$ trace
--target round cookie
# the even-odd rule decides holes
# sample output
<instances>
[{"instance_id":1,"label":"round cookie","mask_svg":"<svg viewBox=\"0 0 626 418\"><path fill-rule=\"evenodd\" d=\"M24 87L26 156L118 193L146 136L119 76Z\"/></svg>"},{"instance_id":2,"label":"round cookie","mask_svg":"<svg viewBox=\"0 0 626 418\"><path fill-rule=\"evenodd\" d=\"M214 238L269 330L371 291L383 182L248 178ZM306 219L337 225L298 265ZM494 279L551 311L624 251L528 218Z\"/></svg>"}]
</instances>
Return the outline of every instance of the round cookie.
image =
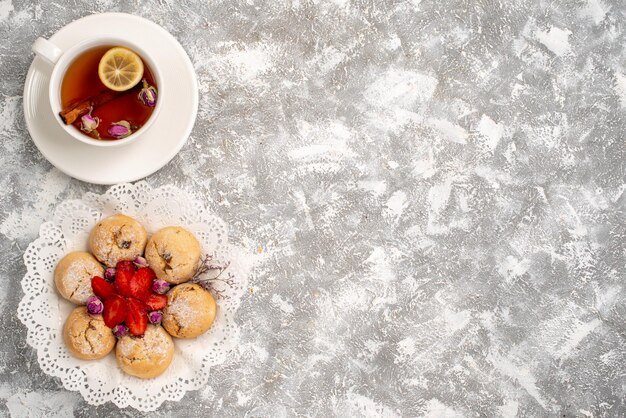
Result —
<instances>
[{"instance_id":1,"label":"round cookie","mask_svg":"<svg viewBox=\"0 0 626 418\"><path fill-rule=\"evenodd\" d=\"M202 334L208 330L215 319L217 307L214 299L210 293L197 284L187 283L173 287L168 293L168 301L167 305L163 311L163 317L162 324L169 334L175 337L182 338L193 338Z\"/></svg>"},{"instance_id":2,"label":"round cookie","mask_svg":"<svg viewBox=\"0 0 626 418\"><path fill-rule=\"evenodd\" d=\"M149 325L143 337L141 338L136 338L126 335L119 340L116 349L116 355L117 361L121 369L126 373L137 377L146 379L155 377L161 375L168 367L172 360L174 352L174 344L172 338L161 326Z\"/></svg>"},{"instance_id":3,"label":"round cookie","mask_svg":"<svg viewBox=\"0 0 626 418\"><path fill-rule=\"evenodd\" d=\"M104 271L104 267L90 254L86 252L71 252L62 258L57 265L54 272L54 280L56 288L62 297L76 304L80 304L84 305L89 297L93 295L91 284L91 280L93 276L99 276L103 277Z\"/></svg>"},{"instance_id":4,"label":"round cookie","mask_svg":"<svg viewBox=\"0 0 626 418\"><path fill-rule=\"evenodd\" d=\"M93 360L102 358L112 351L116 342L116 338L112 333L111 329L106 326L101 315L91 315L87 312L87 308L83 306L74 309L68 317L65 323L63 331L63 336L66 347L72 355L80 359L87 360Z\"/></svg>"},{"instance_id":5,"label":"round cookie","mask_svg":"<svg viewBox=\"0 0 626 418\"><path fill-rule=\"evenodd\" d=\"M145 257L149 265L155 272L158 278L166 281L172 284L179 284L190 280L194 275L197 269L201 255L200 243L192 233L181 227L167 227L157 231L149 240L145 252Z\"/></svg>"},{"instance_id":6,"label":"round cookie","mask_svg":"<svg viewBox=\"0 0 626 418\"><path fill-rule=\"evenodd\" d=\"M89 248L96 258L108 267L115 267L118 261L125 260L132 260L137 256L142 255L147 241L147 233L145 229L139 222L132 218L122 214L116 214L100 221L92 230L89 237Z\"/></svg>"}]
</instances>

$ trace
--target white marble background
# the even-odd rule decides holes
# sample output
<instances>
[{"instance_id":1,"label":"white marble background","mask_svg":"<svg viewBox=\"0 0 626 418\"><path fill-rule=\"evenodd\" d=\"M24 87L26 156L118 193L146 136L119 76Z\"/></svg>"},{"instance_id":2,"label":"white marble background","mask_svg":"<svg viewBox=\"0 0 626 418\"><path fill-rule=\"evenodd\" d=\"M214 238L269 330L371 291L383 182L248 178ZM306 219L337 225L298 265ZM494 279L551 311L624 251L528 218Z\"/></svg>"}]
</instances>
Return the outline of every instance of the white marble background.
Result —
<instances>
[{"instance_id":1,"label":"white marble background","mask_svg":"<svg viewBox=\"0 0 626 418\"><path fill-rule=\"evenodd\" d=\"M146 180L154 186L172 182L197 194L231 225L231 236L250 251L257 264L250 293L240 310L241 342L230 363L215 369L213 381L205 388L145 416L250 416L603 417L626 416L625 168L626 86L625 36L626 6L621 0L276 1L36 1L0 0L0 272L2 327L0 335L0 416L137 416L134 410L119 411L111 404L94 408L39 370L34 351L25 343L25 328L14 315L21 293L22 252L60 200L106 189L68 178L50 165L34 147L24 126L21 95L35 37L50 35L74 19L96 12L121 11L141 15L162 25L180 41L194 62L200 83L201 102L197 124L187 145L169 165Z\"/></svg>"}]
</instances>

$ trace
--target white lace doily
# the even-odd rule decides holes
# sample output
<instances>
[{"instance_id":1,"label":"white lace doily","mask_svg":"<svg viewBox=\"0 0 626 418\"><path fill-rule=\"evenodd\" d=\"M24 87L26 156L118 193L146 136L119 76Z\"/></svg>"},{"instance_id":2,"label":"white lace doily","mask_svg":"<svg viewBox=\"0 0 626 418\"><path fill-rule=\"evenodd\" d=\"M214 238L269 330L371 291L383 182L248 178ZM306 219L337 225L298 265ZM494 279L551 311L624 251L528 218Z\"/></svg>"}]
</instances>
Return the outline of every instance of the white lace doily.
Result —
<instances>
[{"instance_id":1,"label":"white lace doily","mask_svg":"<svg viewBox=\"0 0 626 418\"><path fill-rule=\"evenodd\" d=\"M142 411L155 410L166 400L179 401L188 390L195 390L207 384L211 367L224 362L238 340L238 330L233 318L246 288L249 266L242 250L228 243L227 228L223 221L208 211L202 204L174 186L166 186L154 189L144 182L133 184L122 184L111 187L104 195L86 194L82 200L65 201L58 206L52 221L42 224L38 238L28 246L23 259L28 270L21 283L25 295L19 304L18 317L28 327L27 343L35 349L41 369L48 375L59 377L67 390L79 391L88 403L96 405L111 401L119 407L130 406ZM165 373L155 379L143 380L127 375L119 369L113 352L104 359L89 361L82 361L71 356L63 344L62 329L66 318L75 306L58 295L53 282L53 272L58 261L68 252L78 250L86 251L89 231L101 219L115 213L124 213L137 219L150 234L165 226L177 225L185 227L194 233L201 243L204 254L212 254L216 263L227 267L224 274L233 279L230 285L220 282L212 282L220 295L217 299L218 313L214 323L208 332L193 340L175 339L175 354L172 363Z\"/></svg>"}]
</instances>

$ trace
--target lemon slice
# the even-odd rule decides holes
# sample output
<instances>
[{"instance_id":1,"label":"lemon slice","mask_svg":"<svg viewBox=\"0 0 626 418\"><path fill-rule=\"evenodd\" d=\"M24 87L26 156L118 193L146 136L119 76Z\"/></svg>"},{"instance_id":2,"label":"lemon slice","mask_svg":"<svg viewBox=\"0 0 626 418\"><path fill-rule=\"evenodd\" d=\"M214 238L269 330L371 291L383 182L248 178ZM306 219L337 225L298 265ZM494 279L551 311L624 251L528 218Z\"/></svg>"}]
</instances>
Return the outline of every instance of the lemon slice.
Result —
<instances>
[{"instance_id":1,"label":"lemon slice","mask_svg":"<svg viewBox=\"0 0 626 418\"><path fill-rule=\"evenodd\" d=\"M101 58L98 68L98 74L101 81L107 88L116 91L123 91L131 89L141 81L144 71L144 65L140 57L134 52L126 48L120 47L114 47L107 51Z\"/></svg>"}]
</instances>

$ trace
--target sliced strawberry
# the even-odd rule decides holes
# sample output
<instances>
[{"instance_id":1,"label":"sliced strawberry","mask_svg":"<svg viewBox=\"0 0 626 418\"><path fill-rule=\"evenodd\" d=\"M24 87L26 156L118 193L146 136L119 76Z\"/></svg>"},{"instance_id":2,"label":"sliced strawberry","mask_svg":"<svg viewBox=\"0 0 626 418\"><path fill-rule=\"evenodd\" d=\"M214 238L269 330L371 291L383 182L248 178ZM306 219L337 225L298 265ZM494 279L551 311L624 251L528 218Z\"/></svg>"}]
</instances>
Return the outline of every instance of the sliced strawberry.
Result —
<instances>
[{"instance_id":1,"label":"sliced strawberry","mask_svg":"<svg viewBox=\"0 0 626 418\"><path fill-rule=\"evenodd\" d=\"M137 270L134 274L132 279L130 283L130 296L131 296L144 301L151 295L152 291L153 280L157 277L152 269L148 267L144 267Z\"/></svg>"},{"instance_id":2,"label":"sliced strawberry","mask_svg":"<svg viewBox=\"0 0 626 418\"><path fill-rule=\"evenodd\" d=\"M108 282L103 278L98 276L94 276L91 281L92 287L94 294L102 299L106 299L107 298L115 293L115 289L112 284Z\"/></svg>"},{"instance_id":3,"label":"sliced strawberry","mask_svg":"<svg viewBox=\"0 0 626 418\"><path fill-rule=\"evenodd\" d=\"M119 267L116 271L115 282L114 282L117 293L123 296L131 296L131 283L134 273L134 267L130 271L123 267L120 271ZM125 262L118 262L118 266Z\"/></svg>"},{"instance_id":4,"label":"sliced strawberry","mask_svg":"<svg viewBox=\"0 0 626 418\"><path fill-rule=\"evenodd\" d=\"M128 308L126 300L122 297L118 295L114 294L104 300L103 318L106 326L112 328L118 325L126 320L128 313Z\"/></svg>"},{"instance_id":5,"label":"sliced strawberry","mask_svg":"<svg viewBox=\"0 0 626 418\"><path fill-rule=\"evenodd\" d=\"M117 263L116 268L116 272L119 271L126 271L132 273L134 273L135 269L133 262L130 260L122 260Z\"/></svg>"},{"instance_id":6,"label":"sliced strawberry","mask_svg":"<svg viewBox=\"0 0 626 418\"><path fill-rule=\"evenodd\" d=\"M155 294L151 294L148 298L144 300L145 303L148 309L152 311L158 310L162 310L167 304L167 299L168 301L167 295Z\"/></svg>"},{"instance_id":7,"label":"sliced strawberry","mask_svg":"<svg viewBox=\"0 0 626 418\"><path fill-rule=\"evenodd\" d=\"M144 303L132 297L128 299L128 308L129 306L128 314L126 318L126 325L128 326L130 333L134 336L142 336L145 332L147 328L148 320L146 307Z\"/></svg>"}]
</instances>

